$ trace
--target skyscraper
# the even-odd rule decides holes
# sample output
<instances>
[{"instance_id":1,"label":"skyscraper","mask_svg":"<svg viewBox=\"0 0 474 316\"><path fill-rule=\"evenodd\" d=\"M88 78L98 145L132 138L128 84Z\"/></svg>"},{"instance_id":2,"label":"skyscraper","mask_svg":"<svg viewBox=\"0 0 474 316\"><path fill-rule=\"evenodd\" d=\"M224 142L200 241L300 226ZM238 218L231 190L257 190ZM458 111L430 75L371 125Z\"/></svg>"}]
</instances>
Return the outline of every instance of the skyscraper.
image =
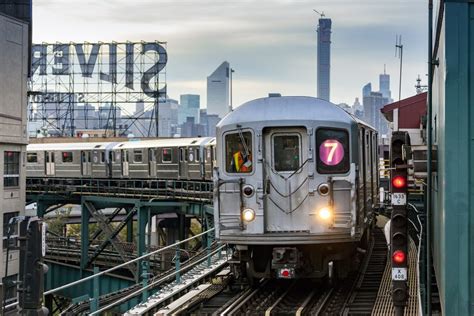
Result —
<instances>
[{"instance_id":1,"label":"skyscraper","mask_svg":"<svg viewBox=\"0 0 474 316\"><path fill-rule=\"evenodd\" d=\"M390 81L390 75L385 73L385 67L384 69L384 73L379 75L379 82L380 92L382 93L383 97L388 99L389 101L391 100Z\"/></svg>"},{"instance_id":2,"label":"skyscraper","mask_svg":"<svg viewBox=\"0 0 474 316\"><path fill-rule=\"evenodd\" d=\"M384 97L381 92L370 92L369 96L363 96L364 115L365 119L363 120L375 128L378 132L380 137L388 133L388 122L381 113L381 109L384 105L388 103L388 99Z\"/></svg>"},{"instance_id":3,"label":"skyscraper","mask_svg":"<svg viewBox=\"0 0 474 316\"><path fill-rule=\"evenodd\" d=\"M178 124L182 124L188 121L187 118L190 117L194 118L194 123L199 125L200 121L200 96L192 94L185 94L180 96L180 105L178 115Z\"/></svg>"},{"instance_id":4,"label":"skyscraper","mask_svg":"<svg viewBox=\"0 0 474 316\"><path fill-rule=\"evenodd\" d=\"M211 75L207 77L207 114L211 115L215 114L222 118L228 113L230 97L229 89L230 81L229 75L230 67L229 63L225 60Z\"/></svg>"},{"instance_id":5,"label":"skyscraper","mask_svg":"<svg viewBox=\"0 0 474 316\"><path fill-rule=\"evenodd\" d=\"M329 101L330 99L330 55L331 33L331 28L332 22L330 18L325 18L322 16L319 20L317 31L317 97Z\"/></svg>"},{"instance_id":6,"label":"skyscraper","mask_svg":"<svg viewBox=\"0 0 474 316\"><path fill-rule=\"evenodd\" d=\"M369 96L372 91L371 83L370 82L368 83L363 87L362 92L362 96L364 97Z\"/></svg>"}]
</instances>

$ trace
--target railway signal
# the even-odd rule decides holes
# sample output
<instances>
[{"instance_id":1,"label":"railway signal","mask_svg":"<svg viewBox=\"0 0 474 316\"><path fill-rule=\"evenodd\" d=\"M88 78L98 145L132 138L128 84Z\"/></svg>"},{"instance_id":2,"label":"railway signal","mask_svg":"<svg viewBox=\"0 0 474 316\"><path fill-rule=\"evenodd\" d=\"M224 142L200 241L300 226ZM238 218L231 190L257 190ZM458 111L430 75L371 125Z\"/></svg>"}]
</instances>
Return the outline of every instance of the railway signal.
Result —
<instances>
[{"instance_id":1,"label":"railway signal","mask_svg":"<svg viewBox=\"0 0 474 316\"><path fill-rule=\"evenodd\" d=\"M38 217L25 217L20 224L20 263L19 278L20 282L19 293L19 313L22 315L48 315L47 309L43 307L44 275L47 271L47 267L43 262L43 257L46 251L45 239L46 229L41 221Z\"/></svg>"},{"instance_id":2,"label":"railway signal","mask_svg":"<svg viewBox=\"0 0 474 316\"><path fill-rule=\"evenodd\" d=\"M407 169L406 160L403 156L403 145L409 145L409 140L407 132L397 132L392 133L391 148L391 202L392 206L390 234L390 244L392 271L392 298L395 309L396 315L402 315L408 298L408 288L407 284L408 270L407 258L408 242L408 225L406 203L407 205Z\"/></svg>"}]
</instances>

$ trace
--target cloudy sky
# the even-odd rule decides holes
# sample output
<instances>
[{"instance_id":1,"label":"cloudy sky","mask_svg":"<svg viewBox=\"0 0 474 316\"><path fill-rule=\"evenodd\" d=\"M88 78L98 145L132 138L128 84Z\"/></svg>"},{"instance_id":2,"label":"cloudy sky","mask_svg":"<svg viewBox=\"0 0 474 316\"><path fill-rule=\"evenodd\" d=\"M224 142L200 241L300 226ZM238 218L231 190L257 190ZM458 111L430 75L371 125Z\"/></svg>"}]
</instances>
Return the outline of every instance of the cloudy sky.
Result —
<instances>
[{"instance_id":1,"label":"cloudy sky","mask_svg":"<svg viewBox=\"0 0 474 316\"><path fill-rule=\"evenodd\" d=\"M234 79L234 106L275 91L287 95L316 95L316 28L318 17L312 10L323 11L332 21L331 102L352 104L355 97L361 97L362 86L371 81L374 90L378 90L378 74L383 72L384 63L391 78L392 97L398 99L399 61L395 56L395 36L401 33L404 47L402 98L415 94L414 84L419 73L426 82L427 0L262 0L110 0L106 1L88 0L34 0L34 42L133 41L166 41L168 53L167 78L169 97L176 98L185 93L196 93L201 95L202 108L206 101L206 78L222 61L227 60L235 70Z\"/></svg>"}]
</instances>

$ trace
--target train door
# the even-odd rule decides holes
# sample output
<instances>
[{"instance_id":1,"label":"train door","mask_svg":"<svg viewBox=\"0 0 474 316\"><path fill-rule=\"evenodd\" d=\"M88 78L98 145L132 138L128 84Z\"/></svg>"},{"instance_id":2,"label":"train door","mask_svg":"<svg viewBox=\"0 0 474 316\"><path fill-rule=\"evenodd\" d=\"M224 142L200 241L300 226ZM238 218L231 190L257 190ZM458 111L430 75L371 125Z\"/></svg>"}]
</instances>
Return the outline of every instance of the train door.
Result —
<instances>
[{"instance_id":1,"label":"train door","mask_svg":"<svg viewBox=\"0 0 474 316\"><path fill-rule=\"evenodd\" d=\"M149 148L148 151L149 172L150 177L156 177L157 173L156 151L156 149L152 148L151 148Z\"/></svg>"},{"instance_id":2,"label":"train door","mask_svg":"<svg viewBox=\"0 0 474 316\"><path fill-rule=\"evenodd\" d=\"M54 152L52 151L46 151L44 152L45 162L45 171L47 176L54 176L55 174L55 159Z\"/></svg>"},{"instance_id":3,"label":"train door","mask_svg":"<svg viewBox=\"0 0 474 316\"><path fill-rule=\"evenodd\" d=\"M121 152L122 171L122 176L127 177L129 176L129 157L128 152L126 149L122 149Z\"/></svg>"},{"instance_id":4,"label":"train door","mask_svg":"<svg viewBox=\"0 0 474 316\"><path fill-rule=\"evenodd\" d=\"M266 179L268 191L267 191L265 207L266 231L281 231L308 230L309 228L306 216L293 216L306 210L304 203L308 194L308 166L306 162L308 150L308 136L305 128L294 127L296 128L273 128L264 130L264 138L263 142L264 156L264 179Z\"/></svg>"},{"instance_id":5,"label":"train door","mask_svg":"<svg viewBox=\"0 0 474 316\"><path fill-rule=\"evenodd\" d=\"M188 151L186 147L179 147L179 179L187 179L188 177L188 165L187 167L188 159Z\"/></svg>"},{"instance_id":6,"label":"train door","mask_svg":"<svg viewBox=\"0 0 474 316\"><path fill-rule=\"evenodd\" d=\"M91 152L89 151L81 151L81 171L83 176L91 176Z\"/></svg>"},{"instance_id":7,"label":"train door","mask_svg":"<svg viewBox=\"0 0 474 316\"><path fill-rule=\"evenodd\" d=\"M114 153L112 150L108 150L106 156L107 158L106 163L107 177L111 178L113 175L113 169Z\"/></svg>"}]
</instances>

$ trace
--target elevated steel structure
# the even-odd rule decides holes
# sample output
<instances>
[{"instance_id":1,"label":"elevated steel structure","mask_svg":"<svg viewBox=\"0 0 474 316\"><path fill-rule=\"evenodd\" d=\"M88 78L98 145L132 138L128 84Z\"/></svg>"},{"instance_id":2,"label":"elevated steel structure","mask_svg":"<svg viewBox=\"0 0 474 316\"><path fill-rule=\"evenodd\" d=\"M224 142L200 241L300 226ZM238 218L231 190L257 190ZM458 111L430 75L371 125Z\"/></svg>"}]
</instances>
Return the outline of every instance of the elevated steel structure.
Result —
<instances>
[{"instance_id":1,"label":"elevated steel structure","mask_svg":"<svg viewBox=\"0 0 474 316\"><path fill-rule=\"evenodd\" d=\"M150 236L152 217L158 215L173 214L174 224L168 228L169 240L163 240L166 245L175 242L173 235L179 240L187 239L189 228L189 218L197 218L205 229L212 227L213 217L210 196L213 185L209 182L203 182L197 185L198 182L176 181L167 180L165 187L145 188L143 183L139 185L132 180L121 188L109 186L98 182L69 187L52 184L42 190L31 182L27 194L27 203L36 203L37 215L41 217L66 205L73 204L80 205L81 239L75 241L55 235L54 243L49 239L49 244L55 252L49 252L48 259L52 268L47 277L47 290L66 284L94 273L92 269L107 269L110 265L117 266L156 250L156 246L151 246ZM97 297L144 282L149 278L149 273L159 275L164 271L171 268L175 250L162 252L158 255L127 264L100 282ZM96 286L91 282L74 289L68 289L57 292L58 295L79 301ZM125 310L137 303L136 298L120 306ZM126 229L126 242L119 239L117 234ZM98 224L98 230L92 232L89 225L93 222ZM208 245L208 237L204 236L201 245ZM67 271L69 278L58 277ZM51 304L54 300L48 297L47 301ZM197 194L192 188L200 188ZM112 209L112 212L104 212L105 209Z\"/></svg>"}]
</instances>

